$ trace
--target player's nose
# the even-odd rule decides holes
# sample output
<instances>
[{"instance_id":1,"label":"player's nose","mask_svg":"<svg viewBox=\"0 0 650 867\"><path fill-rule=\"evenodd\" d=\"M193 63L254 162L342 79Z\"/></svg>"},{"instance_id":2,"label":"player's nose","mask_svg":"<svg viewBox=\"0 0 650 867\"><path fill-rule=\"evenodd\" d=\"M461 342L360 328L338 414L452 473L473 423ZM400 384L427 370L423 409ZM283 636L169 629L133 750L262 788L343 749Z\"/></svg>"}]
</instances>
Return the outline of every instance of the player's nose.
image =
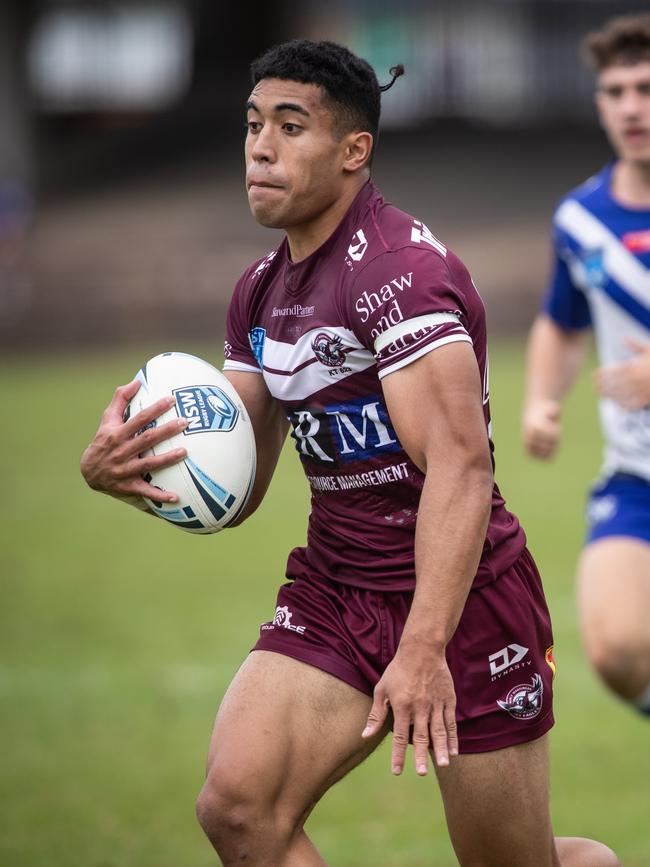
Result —
<instances>
[{"instance_id":1,"label":"player's nose","mask_svg":"<svg viewBox=\"0 0 650 867\"><path fill-rule=\"evenodd\" d=\"M273 132L265 126L258 134L254 140L251 152L251 158L257 162L274 162L276 158L276 151Z\"/></svg>"},{"instance_id":2,"label":"player's nose","mask_svg":"<svg viewBox=\"0 0 650 867\"><path fill-rule=\"evenodd\" d=\"M641 115L644 102L644 97L634 89L632 88L624 92L621 102L621 110L624 117L629 118L635 118ZM647 103L647 97L645 101Z\"/></svg>"}]
</instances>

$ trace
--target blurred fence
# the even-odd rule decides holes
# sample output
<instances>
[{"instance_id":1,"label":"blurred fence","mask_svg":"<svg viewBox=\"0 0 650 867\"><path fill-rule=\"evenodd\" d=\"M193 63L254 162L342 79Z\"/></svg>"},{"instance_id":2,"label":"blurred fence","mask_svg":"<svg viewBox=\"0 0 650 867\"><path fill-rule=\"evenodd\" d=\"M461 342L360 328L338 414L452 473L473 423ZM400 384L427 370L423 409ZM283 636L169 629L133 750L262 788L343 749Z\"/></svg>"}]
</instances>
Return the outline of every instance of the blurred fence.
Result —
<instances>
[{"instance_id":1,"label":"blurred fence","mask_svg":"<svg viewBox=\"0 0 650 867\"><path fill-rule=\"evenodd\" d=\"M397 205L416 213L467 260L486 299L494 328L522 328L530 321L545 278L548 222L555 198L598 168L609 153L595 122L591 98L592 76L578 58L579 37L613 15L644 10L637 0L404 0L399 4L376 0L257 2L234 8L219 0L141 0L137 3L5 2L0 11L0 179L0 345L11 348L218 336L233 283L250 260L277 244L277 235L257 227L248 213L243 188L241 121L249 60L268 44L292 37L329 38L344 42L373 63L382 81L396 62L404 62L408 75L384 96L382 139L374 175Z\"/></svg>"}]
</instances>

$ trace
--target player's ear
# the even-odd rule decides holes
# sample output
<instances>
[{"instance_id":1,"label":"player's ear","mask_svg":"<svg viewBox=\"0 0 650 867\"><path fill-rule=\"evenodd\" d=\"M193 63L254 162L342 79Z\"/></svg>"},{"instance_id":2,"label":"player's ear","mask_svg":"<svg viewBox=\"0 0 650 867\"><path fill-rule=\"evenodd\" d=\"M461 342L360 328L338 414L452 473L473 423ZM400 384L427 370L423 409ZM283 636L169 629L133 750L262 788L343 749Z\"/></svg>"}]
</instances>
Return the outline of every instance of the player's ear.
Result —
<instances>
[{"instance_id":1,"label":"player's ear","mask_svg":"<svg viewBox=\"0 0 650 867\"><path fill-rule=\"evenodd\" d=\"M368 132L354 132L346 135L344 159L344 169L349 172L355 172L367 165L369 161L373 145L373 136Z\"/></svg>"}]
</instances>

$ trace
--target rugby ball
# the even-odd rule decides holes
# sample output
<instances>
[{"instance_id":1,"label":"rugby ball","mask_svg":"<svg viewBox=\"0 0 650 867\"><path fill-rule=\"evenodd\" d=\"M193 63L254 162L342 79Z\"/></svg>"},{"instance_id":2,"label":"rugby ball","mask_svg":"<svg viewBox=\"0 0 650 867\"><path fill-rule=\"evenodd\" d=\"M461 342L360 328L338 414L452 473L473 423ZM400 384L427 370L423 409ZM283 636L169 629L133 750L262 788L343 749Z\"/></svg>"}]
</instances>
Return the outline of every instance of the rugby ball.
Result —
<instances>
[{"instance_id":1,"label":"rugby ball","mask_svg":"<svg viewBox=\"0 0 650 867\"><path fill-rule=\"evenodd\" d=\"M174 492L180 497L177 503L162 503L145 498L145 502L154 514L185 531L198 534L215 533L226 527L236 519L247 503L254 483L256 466L256 446L251 421L239 396L224 374L205 361L195 356L178 352L166 352L149 360L136 375L142 385L127 407L125 421L161 398L171 395L176 399L174 405L151 425L159 425L181 417L189 420L186 429L143 454L159 454L181 447L187 450L187 458L173 466L153 471L144 478L156 487Z\"/></svg>"}]
</instances>

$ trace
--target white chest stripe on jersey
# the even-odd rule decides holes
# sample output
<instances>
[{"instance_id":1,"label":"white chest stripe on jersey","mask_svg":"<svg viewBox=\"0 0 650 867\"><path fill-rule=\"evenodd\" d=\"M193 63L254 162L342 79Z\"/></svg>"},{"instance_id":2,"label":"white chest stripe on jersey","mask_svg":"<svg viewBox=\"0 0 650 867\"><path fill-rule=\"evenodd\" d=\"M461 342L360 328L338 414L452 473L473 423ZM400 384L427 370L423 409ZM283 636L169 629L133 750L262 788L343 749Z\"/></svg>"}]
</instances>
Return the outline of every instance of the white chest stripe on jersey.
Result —
<instances>
[{"instance_id":1,"label":"white chest stripe on jersey","mask_svg":"<svg viewBox=\"0 0 650 867\"><path fill-rule=\"evenodd\" d=\"M632 353L623 341L623 336L635 339L646 344L650 337L649 330L633 316L608 296L604 293L594 293L591 303L591 307L599 358L602 365L616 364L630 359Z\"/></svg>"},{"instance_id":2,"label":"white chest stripe on jersey","mask_svg":"<svg viewBox=\"0 0 650 867\"><path fill-rule=\"evenodd\" d=\"M334 382L371 367L375 362L373 355L363 347L350 329L326 326L313 329L300 337L296 344L277 341L267 337L264 344L263 359L263 375L271 394L278 399L287 401L302 400ZM344 358L340 365L330 366L323 364L316 355L313 345L316 338L322 333L333 339L339 339Z\"/></svg>"},{"instance_id":3,"label":"white chest stripe on jersey","mask_svg":"<svg viewBox=\"0 0 650 867\"><path fill-rule=\"evenodd\" d=\"M608 275L639 303L650 310L650 273L635 255L625 248L619 239L599 220L590 212L576 201L568 200L561 205L556 214L556 225L588 250L603 249L603 265Z\"/></svg>"},{"instance_id":4,"label":"white chest stripe on jersey","mask_svg":"<svg viewBox=\"0 0 650 867\"><path fill-rule=\"evenodd\" d=\"M351 330L342 327L328 326L322 326L311 329L305 333L294 343L279 341L266 337L263 350L263 365L265 370L289 376L295 374L304 364L316 359L313 344L316 337L322 333L333 339L338 339L346 351L364 348Z\"/></svg>"}]
</instances>

